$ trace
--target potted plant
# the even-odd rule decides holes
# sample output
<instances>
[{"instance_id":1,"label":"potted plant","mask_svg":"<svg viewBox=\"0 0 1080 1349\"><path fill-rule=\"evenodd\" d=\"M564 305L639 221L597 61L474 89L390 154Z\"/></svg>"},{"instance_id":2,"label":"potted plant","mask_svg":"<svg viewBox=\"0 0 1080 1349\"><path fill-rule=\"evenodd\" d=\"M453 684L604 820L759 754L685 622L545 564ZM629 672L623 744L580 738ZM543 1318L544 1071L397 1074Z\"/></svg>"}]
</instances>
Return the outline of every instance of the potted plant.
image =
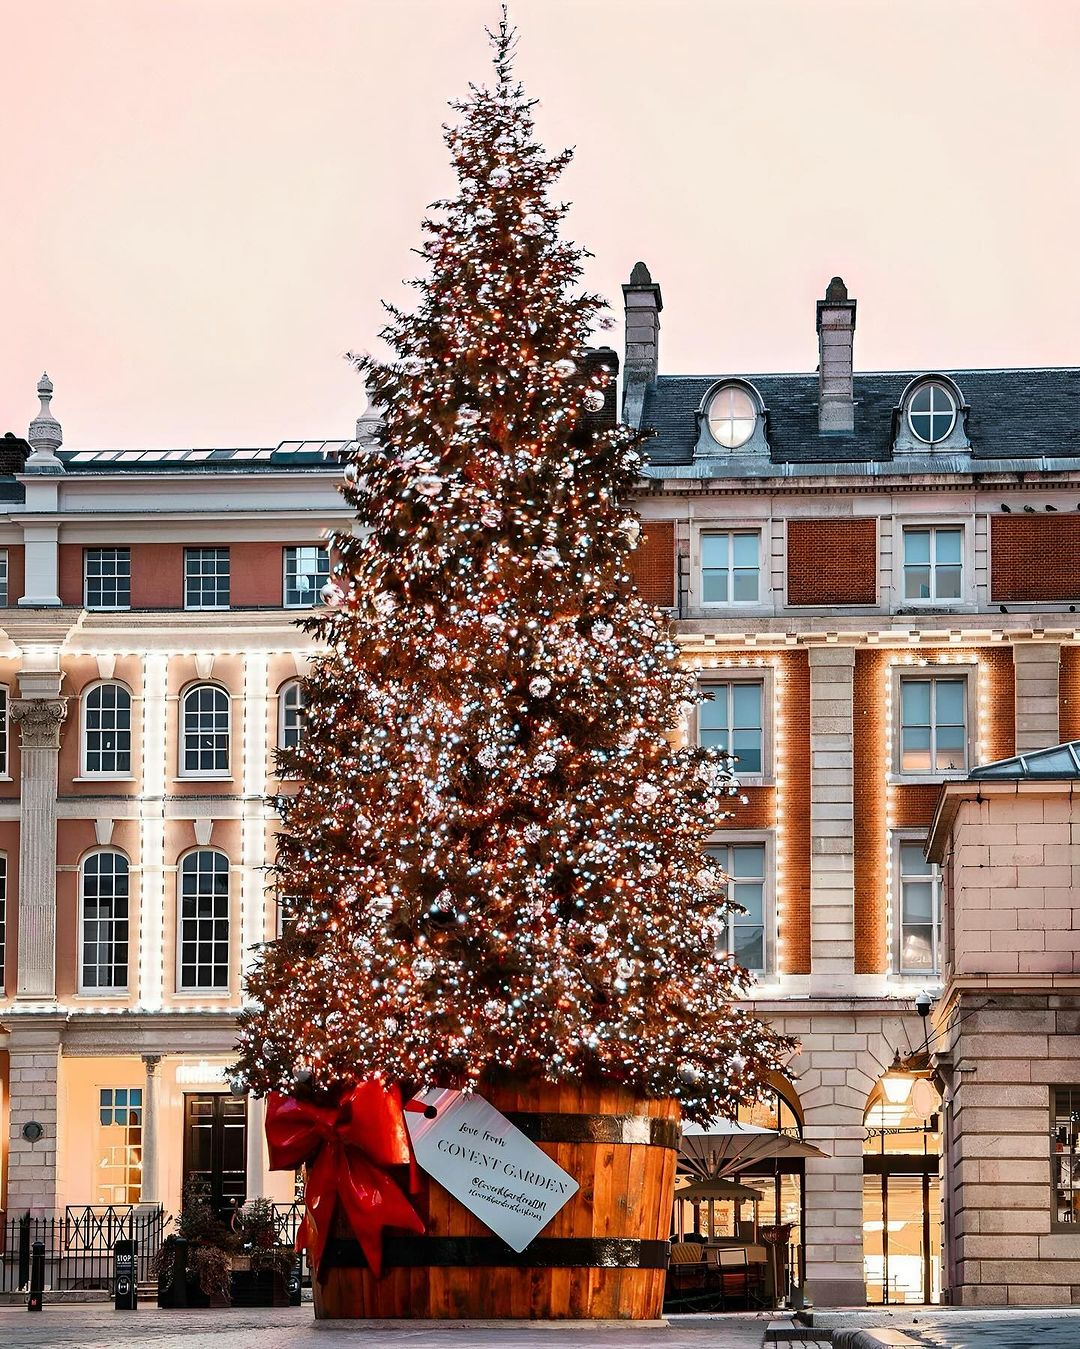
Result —
<instances>
[{"instance_id":1,"label":"potted plant","mask_svg":"<svg viewBox=\"0 0 1080 1349\"><path fill-rule=\"evenodd\" d=\"M155 1269L158 1280L158 1305L163 1308L283 1305L288 1305L286 1280L295 1258L290 1248L278 1245L272 1203L256 1199L235 1213L231 1223L225 1223L211 1206L203 1188L193 1182L184 1186L182 1209L176 1220L176 1233L167 1238L157 1258Z\"/></svg>"}]
</instances>

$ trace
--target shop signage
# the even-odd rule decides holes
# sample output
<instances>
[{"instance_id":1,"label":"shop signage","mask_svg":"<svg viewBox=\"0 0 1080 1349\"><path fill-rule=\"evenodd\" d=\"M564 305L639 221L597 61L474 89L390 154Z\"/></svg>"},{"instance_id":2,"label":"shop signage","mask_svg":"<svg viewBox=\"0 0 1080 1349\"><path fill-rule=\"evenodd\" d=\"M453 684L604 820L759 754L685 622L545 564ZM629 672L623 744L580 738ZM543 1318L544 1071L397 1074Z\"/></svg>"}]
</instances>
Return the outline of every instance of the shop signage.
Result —
<instances>
[{"instance_id":1,"label":"shop signage","mask_svg":"<svg viewBox=\"0 0 1080 1349\"><path fill-rule=\"evenodd\" d=\"M417 1163L514 1250L521 1253L578 1190L578 1183L480 1095L453 1090L434 1089L418 1094L405 1106L405 1117Z\"/></svg>"}]
</instances>

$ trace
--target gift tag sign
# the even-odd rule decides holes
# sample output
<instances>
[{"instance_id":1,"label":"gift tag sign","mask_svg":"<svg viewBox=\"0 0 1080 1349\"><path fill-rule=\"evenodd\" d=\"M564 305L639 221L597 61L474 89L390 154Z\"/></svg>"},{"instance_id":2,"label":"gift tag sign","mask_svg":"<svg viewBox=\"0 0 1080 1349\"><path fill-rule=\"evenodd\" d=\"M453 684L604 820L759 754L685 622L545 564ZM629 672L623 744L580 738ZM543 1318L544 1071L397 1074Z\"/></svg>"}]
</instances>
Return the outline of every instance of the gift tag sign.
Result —
<instances>
[{"instance_id":1,"label":"gift tag sign","mask_svg":"<svg viewBox=\"0 0 1080 1349\"><path fill-rule=\"evenodd\" d=\"M418 1164L517 1252L522 1252L579 1188L578 1183L486 1100L473 1093L434 1089L419 1094L405 1105L405 1119Z\"/></svg>"}]
</instances>

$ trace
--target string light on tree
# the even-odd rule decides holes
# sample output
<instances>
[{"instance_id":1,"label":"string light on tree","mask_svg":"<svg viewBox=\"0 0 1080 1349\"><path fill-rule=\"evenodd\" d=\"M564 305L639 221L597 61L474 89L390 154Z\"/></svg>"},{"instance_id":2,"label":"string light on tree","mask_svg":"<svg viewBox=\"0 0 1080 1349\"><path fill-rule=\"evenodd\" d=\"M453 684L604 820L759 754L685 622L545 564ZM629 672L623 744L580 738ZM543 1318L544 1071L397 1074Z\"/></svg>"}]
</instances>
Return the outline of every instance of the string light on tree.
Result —
<instances>
[{"instance_id":1,"label":"string light on tree","mask_svg":"<svg viewBox=\"0 0 1080 1349\"><path fill-rule=\"evenodd\" d=\"M283 801L277 884L291 899L293 918L281 938L263 947L247 985L255 1004L242 1017L238 1074L252 1091L294 1090L304 1073L319 1088L374 1075L406 1085L474 1085L496 1072L622 1082L640 1091L680 1098L686 1116L703 1120L755 1097L787 1045L735 1002L750 978L716 953L715 931L727 929L727 893L702 844L739 791L730 760L715 751L673 744L681 708L698 698L693 671L680 669L661 616L636 593L627 566L640 529L625 506L642 466L640 436L626 427L598 424L611 374L587 355L603 302L580 288L584 252L558 235L566 207L550 195L571 154L546 155L533 134L532 105L511 73L511 35L505 20L495 38L495 85L474 90L446 136L459 186L423 223L425 268L411 313L388 306L388 360L356 359L383 420L378 435L358 446L341 488L363 529L340 536L325 611L308 622L324 649L306 683L305 736L281 758L299 789Z\"/></svg>"}]
</instances>

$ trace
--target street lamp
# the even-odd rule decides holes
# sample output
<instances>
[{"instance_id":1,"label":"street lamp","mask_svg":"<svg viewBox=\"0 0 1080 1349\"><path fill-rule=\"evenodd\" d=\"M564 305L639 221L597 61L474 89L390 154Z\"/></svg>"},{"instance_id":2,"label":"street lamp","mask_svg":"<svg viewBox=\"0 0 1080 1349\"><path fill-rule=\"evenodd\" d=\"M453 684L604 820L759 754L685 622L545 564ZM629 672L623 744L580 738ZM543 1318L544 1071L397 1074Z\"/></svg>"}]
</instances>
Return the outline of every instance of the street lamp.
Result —
<instances>
[{"instance_id":1,"label":"street lamp","mask_svg":"<svg viewBox=\"0 0 1080 1349\"><path fill-rule=\"evenodd\" d=\"M893 1062L881 1082L885 1097L893 1105L905 1105L909 1098L915 1078L913 1074L907 1070L901 1060L897 1049Z\"/></svg>"}]
</instances>

